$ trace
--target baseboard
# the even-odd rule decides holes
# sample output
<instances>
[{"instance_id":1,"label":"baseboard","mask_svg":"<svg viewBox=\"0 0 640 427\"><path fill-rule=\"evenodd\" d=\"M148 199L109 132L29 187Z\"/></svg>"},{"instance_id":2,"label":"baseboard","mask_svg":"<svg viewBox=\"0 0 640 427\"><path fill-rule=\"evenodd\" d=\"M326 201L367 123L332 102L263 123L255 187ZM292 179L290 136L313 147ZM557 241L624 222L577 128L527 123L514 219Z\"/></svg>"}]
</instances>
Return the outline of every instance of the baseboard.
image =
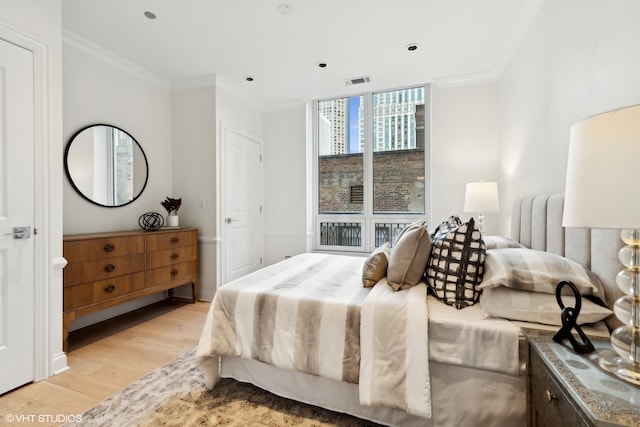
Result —
<instances>
[{"instance_id":1,"label":"baseboard","mask_svg":"<svg viewBox=\"0 0 640 427\"><path fill-rule=\"evenodd\" d=\"M52 362L52 374L57 375L62 373L70 369L67 362L67 357L66 353L62 352L54 355Z\"/></svg>"}]
</instances>

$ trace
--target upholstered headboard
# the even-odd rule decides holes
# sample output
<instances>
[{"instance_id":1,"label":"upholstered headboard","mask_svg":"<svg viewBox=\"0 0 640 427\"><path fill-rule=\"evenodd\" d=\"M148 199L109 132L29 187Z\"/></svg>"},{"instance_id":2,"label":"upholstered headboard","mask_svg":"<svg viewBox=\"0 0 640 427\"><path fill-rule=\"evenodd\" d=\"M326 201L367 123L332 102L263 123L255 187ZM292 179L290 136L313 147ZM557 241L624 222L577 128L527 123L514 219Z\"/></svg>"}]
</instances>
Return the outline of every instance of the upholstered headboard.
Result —
<instances>
[{"instance_id":1,"label":"upholstered headboard","mask_svg":"<svg viewBox=\"0 0 640 427\"><path fill-rule=\"evenodd\" d=\"M593 271L601 280L604 286L608 306L612 309L614 301L623 294L618 288L615 281L616 275L623 267L619 261L617 255L623 244L619 236L619 230L606 229L564 228L562 222L564 199L564 194L556 194L518 198L514 203L512 214L511 235L513 239L530 248L554 253L568 258L579 263ZM607 322L610 327L620 325L613 315Z\"/></svg>"}]
</instances>

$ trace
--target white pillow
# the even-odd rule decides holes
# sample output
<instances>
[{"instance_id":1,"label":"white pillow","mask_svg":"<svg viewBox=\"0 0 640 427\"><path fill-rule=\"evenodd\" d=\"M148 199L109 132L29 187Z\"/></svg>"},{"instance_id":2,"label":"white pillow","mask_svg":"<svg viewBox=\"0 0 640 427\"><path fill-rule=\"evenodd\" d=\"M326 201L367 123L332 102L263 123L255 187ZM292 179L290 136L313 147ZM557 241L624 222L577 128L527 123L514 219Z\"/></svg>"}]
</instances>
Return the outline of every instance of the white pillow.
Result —
<instances>
[{"instance_id":1,"label":"white pillow","mask_svg":"<svg viewBox=\"0 0 640 427\"><path fill-rule=\"evenodd\" d=\"M486 288L480 296L480 302L481 314L483 318L497 317L512 320L532 322L558 326L562 326L561 316L561 310L554 295L547 293L534 292L517 290L504 287ZM577 320L577 324L593 323L604 319L613 313L610 309L596 304L586 298L582 298L582 305ZM575 298L572 294L561 298L565 307L575 307Z\"/></svg>"},{"instance_id":2,"label":"white pillow","mask_svg":"<svg viewBox=\"0 0 640 427\"><path fill-rule=\"evenodd\" d=\"M561 256L547 252L524 248L508 248L487 251L483 280L479 287L484 290L501 286L522 290L555 294L556 285L561 281L569 280L577 287L581 295L592 295L604 302L605 298L603 285L594 273L577 263ZM566 287L562 293L572 294L570 288Z\"/></svg>"}]
</instances>

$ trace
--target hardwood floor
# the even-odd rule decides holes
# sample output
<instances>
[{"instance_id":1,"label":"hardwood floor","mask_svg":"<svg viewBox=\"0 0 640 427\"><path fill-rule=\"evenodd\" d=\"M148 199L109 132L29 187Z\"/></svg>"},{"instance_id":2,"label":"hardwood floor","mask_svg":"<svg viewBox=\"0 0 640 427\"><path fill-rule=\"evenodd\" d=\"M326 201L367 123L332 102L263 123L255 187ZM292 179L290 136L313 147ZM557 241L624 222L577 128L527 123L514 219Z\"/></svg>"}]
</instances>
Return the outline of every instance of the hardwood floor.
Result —
<instances>
[{"instance_id":1,"label":"hardwood floor","mask_svg":"<svg viewBox=\"0 0 640 427\"><path fill-rule=\"evenodd\" d=\"M66 421L65 416L76 416L155 369L163 365L196 345L210 304L206 302L191 303L173 302L166 300L96 325L72 332L69 338L68 371L40 382L29 384L0 396L0 426L59 426ZM13 423L8 422L7 415L16 417Z\"/></svg>"}]
</instances>

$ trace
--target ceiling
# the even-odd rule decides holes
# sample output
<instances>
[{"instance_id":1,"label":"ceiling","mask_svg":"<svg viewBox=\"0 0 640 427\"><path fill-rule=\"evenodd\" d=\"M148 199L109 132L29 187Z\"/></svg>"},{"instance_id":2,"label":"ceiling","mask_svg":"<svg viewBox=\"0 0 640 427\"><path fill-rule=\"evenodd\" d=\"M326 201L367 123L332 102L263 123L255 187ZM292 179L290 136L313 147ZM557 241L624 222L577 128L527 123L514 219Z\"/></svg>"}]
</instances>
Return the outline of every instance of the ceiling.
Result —
<instances>
[{"instance_id":1,"label":"ceiling","mask_svg":"<svg viewBox=\"0 0 640 427\"><path fill-rule=\"evenodd\" d=\"M215 74L265 107L281 105L305 100L352 94L432 82L445 85L498 80L544 0L174 0L62 0L62 19L65 38L96 45L116 56L135 64L170 85ZM370 83L348 86L347 79L370 76ZM147 10L157 15L153 21L144 16ZM407 45L417 45L417 49L409 52ZM317 65L321 62L327 64L323 69ZM278 9L283 4L284 14Z\"/></svg>"}]
</instances>

